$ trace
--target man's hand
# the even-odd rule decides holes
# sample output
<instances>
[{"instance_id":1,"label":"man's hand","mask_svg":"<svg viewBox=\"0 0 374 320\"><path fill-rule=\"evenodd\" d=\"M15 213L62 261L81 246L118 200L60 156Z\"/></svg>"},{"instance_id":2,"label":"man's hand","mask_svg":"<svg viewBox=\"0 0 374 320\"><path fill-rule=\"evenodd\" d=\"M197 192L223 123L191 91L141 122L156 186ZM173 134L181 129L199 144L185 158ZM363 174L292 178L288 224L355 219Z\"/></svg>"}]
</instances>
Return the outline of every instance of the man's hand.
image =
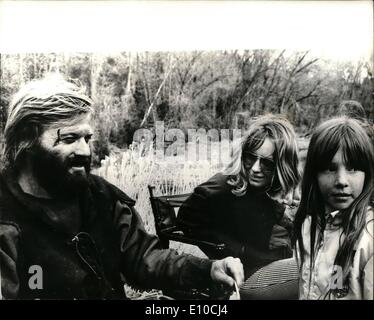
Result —
<instances>
[{"instance_id":1,"label":"man's hand","mask_svg":"<svg viewBox=\"0 0 374 320\"><path fill-rule=\"evenodd\" d=\"M239 258L228 257L221 260L217 260L213 262L210 273L213 281L222 284L231 288L234 287L234 280L239 287L244 282L244 271L243 266Z\"/></svg>"}]
</instances>

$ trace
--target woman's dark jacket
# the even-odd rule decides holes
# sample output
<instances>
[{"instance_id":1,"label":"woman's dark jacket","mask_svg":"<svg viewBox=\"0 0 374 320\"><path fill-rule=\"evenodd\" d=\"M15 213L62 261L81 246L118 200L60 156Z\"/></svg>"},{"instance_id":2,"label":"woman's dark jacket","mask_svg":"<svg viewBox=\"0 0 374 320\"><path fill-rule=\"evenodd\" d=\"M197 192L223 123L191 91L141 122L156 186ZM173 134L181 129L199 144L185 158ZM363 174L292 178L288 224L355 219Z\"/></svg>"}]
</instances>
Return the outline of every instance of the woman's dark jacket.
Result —
<instances>
[{"instance_id":1,"label":"woman's dark jacket","mask_svg":"<svg viewBox=\"0 0 374 320\"><path fill-rule=\"evenodd\" d=\"M178 214L178 223L185 233L192 237L225 244L225 250L221 251L213 250L205 246L199 247L211 258L221 258L225 256L233 256L241 258L246 270L250 272L273 261L292 256L289 245L270 250L269 244L275 225L282 219L285 208L277 202L273 200L264 192L257 192L249 188L244 196L236 196L231 192L232 187L226 183L229 177L219 173L214 176L204 183L198 186L181 207ZM284 243L289 243L289 235L284 228L282 235L285 239ZM277 225L278 231L281 226Z\"/></svg>"}]
</instances>

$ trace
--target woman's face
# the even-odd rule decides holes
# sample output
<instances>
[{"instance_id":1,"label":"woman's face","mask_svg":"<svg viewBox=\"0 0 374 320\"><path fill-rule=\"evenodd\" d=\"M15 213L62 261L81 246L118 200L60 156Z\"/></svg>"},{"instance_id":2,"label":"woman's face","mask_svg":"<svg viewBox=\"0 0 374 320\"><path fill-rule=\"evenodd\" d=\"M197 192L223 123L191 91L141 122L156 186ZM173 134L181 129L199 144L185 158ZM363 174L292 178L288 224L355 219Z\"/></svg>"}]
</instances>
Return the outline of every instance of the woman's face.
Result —
<instances>
[{"instance_id":1,"label":"woman's face","mask_svg":"<svg viewBox=\"0 0 374 320\"><path fill-rule=\"evenodd\" d=\"M344 163L344 159L341 150L338 150L331 162L326 169L318 173L317 178L319 189L324 200L326 211L331 212L337 210L347 209L362 192L365 179L365 172L359 170L351 167Z\"/></svg>"},{"instance_id":2,"label":"woman's face","mask_svg":"<svg viewBox=\"0 0 374 320\"><path fill-rule=\"evenodd\" d=\"M251 187L260 188L266 187L270 185L275 171L274 152L275 148L273 142L268 138L266 138L260 148L252 152L247 152L243 154L243 164L246 171L248 175L248 182Z\"/></svg>"}]
</instances>

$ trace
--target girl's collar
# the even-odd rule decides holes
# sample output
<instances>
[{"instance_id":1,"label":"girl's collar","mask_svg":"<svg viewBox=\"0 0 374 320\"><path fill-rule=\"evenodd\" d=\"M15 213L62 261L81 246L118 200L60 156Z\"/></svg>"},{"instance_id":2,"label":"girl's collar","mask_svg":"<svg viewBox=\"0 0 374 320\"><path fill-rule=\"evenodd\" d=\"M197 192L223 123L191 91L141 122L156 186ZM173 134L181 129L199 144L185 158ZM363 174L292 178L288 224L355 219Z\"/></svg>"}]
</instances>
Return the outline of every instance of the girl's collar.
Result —
<instances>
[{"instance_id":1,"label":"girl's collar","mask_svg":"<svg viewBox=\"0 0 374 320\"><path fill-rule=\"evenodd\" d=\"M342 222L342 213L340 210L336 210L326 214L326 226L327 228L336 227L340 226Z\"/></svg>"},{"instance_id":2,"label":"girl's collar","mask_svg":"<svg viewBox=\"0 0 374 320\"><path fill-rule=\"evenodd\" d=\"M335 216L339 214L340 211L338 210L334 210L336 211L333 211L327 214L327 216L332 216L330 217L335 218Z\"/></svg>"}]
</instances>

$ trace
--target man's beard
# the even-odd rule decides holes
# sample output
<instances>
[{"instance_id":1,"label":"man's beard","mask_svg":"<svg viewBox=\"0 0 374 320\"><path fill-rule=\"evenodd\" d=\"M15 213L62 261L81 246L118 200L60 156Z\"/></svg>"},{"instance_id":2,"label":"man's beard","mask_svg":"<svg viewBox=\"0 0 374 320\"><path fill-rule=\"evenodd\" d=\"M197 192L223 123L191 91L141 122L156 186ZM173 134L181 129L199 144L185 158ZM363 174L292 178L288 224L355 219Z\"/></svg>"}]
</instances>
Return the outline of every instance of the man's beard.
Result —
<instances>
[{"instance_id":1,"label":"man's beard","mask_svg":"<svg viewBox=\"0 0 374 320\"><path fill-rule=\"evenodd\" d=\"M91 156L73 156L63 159L57 155L46 149L39 144L37 144L33 149L31 153L31 164L34 175L41 187L43 187L53 198L70 198L75 197L86 191L88 184L88 176L90 172ZM70 173L69 170L73 167L79 167L84 166L84 172L80 172Z\"/></svg>"}]
</instances>

